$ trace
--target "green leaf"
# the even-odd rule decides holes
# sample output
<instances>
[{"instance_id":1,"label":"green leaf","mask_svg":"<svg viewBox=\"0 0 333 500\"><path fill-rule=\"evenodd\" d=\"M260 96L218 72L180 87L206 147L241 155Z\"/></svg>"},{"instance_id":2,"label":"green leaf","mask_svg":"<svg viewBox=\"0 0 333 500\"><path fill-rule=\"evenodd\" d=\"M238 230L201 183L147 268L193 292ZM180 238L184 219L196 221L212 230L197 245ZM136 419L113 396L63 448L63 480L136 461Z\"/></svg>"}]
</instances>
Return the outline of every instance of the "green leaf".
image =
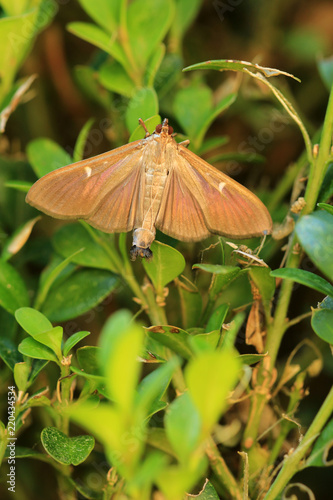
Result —
<instances>
[{"instance_id":1,"label":"green leaf","mask_svg":"<svg viewBox=\"0 0 333 500\"><path fill-rule=\"evenodd\" d=\"M16 310L21 307L29 305L29 296L25 284L15 268L6 262L0 260L0 306L13 315Z\"/></svg>"},{"instance_id":2,"label":"green leaf","mask_svg":"<svg viewBox=\"0 0 333 500\"><path fill-rule=\"evenodd\" d=\"M26 11L28 6L27 4L27 0L17 0L14 2L11 0L1 0L0 3L2 7L8 16L18 16L22 14Z\"/></svg>"},{"instance_id":3,"label":"green leaf","mask_svg":"<svg viewBox=\"0 0 333 500\"><path fill-rule=\"evenodd\" d=\"M207 138L200 147L197 152L198 155L202 155L228 143L229 141L228 137L226 136L221 136L219 137L215 137Z\"/></svg>"},{"instance_id":4,"label":"green leaf","mask_svg":"<svg viewBox=\"0 0 333 500\"><path fill-rule=\"evenodd\" d=\"M121 2L118 0L112 0L112 2L107 1L103 0L94 0L93 2L90 0L79 0L80 4L89 16L103 28L107 31L111 33L117 29L119 17L119 13Z\"/></svg>"},{"instance_id":5,"label":"green leaf","mask_svg":"<svg viewBox=\"0 0 333 500\"><path fill-rule=\"evenodd\" d=\"M30 448L20 446L16 446L15 449L15 458L32 458L43 461L44 462L48 462L48 457L43 453L37 452L37 451ZM8 448L5 453L5 457L9 457L9 448Z\"/></svg>"},{"instance_id":6,"label":"green leaf","mask_svg":"<svg viewBox=\"0 0 333 500\"><path fill-rule=\"evenodd\" d=\"M32 362L32 367L29 379L29 386L32 384L39 374L48 363L48 360L42 360L34 359Z\"/></svg>"},{"instance_id":7,"label":"green leaf","mask_svg":"<svg viewBox=\"0 0 333 500\"><path fill-rule=\"evenodd\" d=\"M120 63L114 60L112 61L108 61L102 65L100 69L98 74L100 83L107 89L113 92L123 95L127 97L132 97L135 92L135 85L134 83Z\"/></svg>"},{"instance_id":8,"label":"green leaf","mask_svg":"<svg viewBox=\"0 0 333 500\"><path fill-rule=\"evenodd\" d=\"M303 63L311 63L317 59L318 55L326 52L327 42L320 32L313 30L311 26L300 26L295 26L290 30L287 28L284 33L281 49L290 57Z\"/></svg>"},{"instance_id":9,"label":"green leaf","mask_svg":"<svg viewBox=\"0 0 333 500\"><path fill-rule=\"evenodd\" d=\"M320 308L313 311L311 321L311 325L315 333L323 340L333 345L333 310L329 309L324 309Z\"/></svg>"},{"instance_id":10,"label":"green leaf","mask_svg":"<svg viewBox=\"0 0 333 500\"><path fill-rule=\"evenodd\" d=\"M221 99L207 115L201 124L196 137L193 140L196 147L197 148L201 146L205 135L210 126L216 117L224 111L236 101L237 95L236 93L232 93L227 95Z\"/></svg>"},{"instance_id":11,"label":"green leaf","mask_svg":"<svg viewBox=\"0 0 333 500\"><path fill-rule=\"evenodd\" d=\"M281 268L270 272L271 276L285 279L289 279L306 286L326 295L333 297L333 286L321 277L313 273L300 269L285 268Z\"/></svg>"},{"instance_id":12,"label":"green leaf","mask_svg":"<svg viewBox=\"0 0 333 500\"><path fill-rule=\"evenodd\" d=\"M196 358L192 359L185 368L185 379L187 383L190 394L199 412L202 422L203 428L203 432L206 436L218 420L227 405L227 397L229 393L233 388L237 380L240 368L240 363L230 351L217 351L213 352L205 351Z\"/></svg>"},{"instance_id":13,"label":"green leaf","mask_svg":"<svg viewBox=\"0 0 333 500\"><path fill-rule=\"evenodd\" d=\"M171 28L171 34L172 38L176 38L177 40L181 41L182 37L196 16L202 4L201 0L177 0L175 7L176 7L176 10L173 22Z\"/></svg>"},{"instance_id":14,"label":"green leaf","mask_svg":"<svg viewBox=\"0 0 333 500\"><path fill-rule=\"evenodd\" d=\"M84 247L84 250L72 258L72 262L84 266L99 269L103 269L117 272L108 254L101 244L98 243L86 229L83 225L75 223L61 227L54 235L52 239L52 243L56 251L61 255L66 258L70 257ZM99 238L98 233L96 233L96 238Z\"/></svg>"},{"instance_id":15,"label":"green leaf","mask_svg":"<svg viewBox=\"0 0 333 500\"><path fill-rule=\"evenodd\" d=\"M180 299L180 307L182 318L182 323L185 329L193 327L197 325L201 316L202 308L202 298L197 288L194 284L187 280L181 281L180 277L176 282Z\"/></svg>"},{"instance_id":16,"label":"green leaf","mask_svg":"<svg viewBox=\"0 0 333 500\"><path fill-rule=\"evenodd\" d=\"M144 377L137 388L137 393L135 405L135 409L143 412L146 417L151 413L151 407L155 402L159 402L164 395L171 381L172 376L176 368L179 368L179 359L173 356L171 359Z\"/></svg>"},{"instance_id":17,"label":"green leaf","mask_svg":"<svg viewBox=\"0 0 333 500\"><path fill-rule=\"evenodd\" d=\"M184 498L184 491L191 491L197 482L199 478L205 477L207 470L207 458L201 454L196 454L187 464L183 463L176 466L173 464L163 468L155 481L166 498L175 499L180 499Z\"/></svg>"},{"instance_id":18,"label":"green leaf","mask_svg":"<svg viewBox=\"0 0 333 500\"><path fill-rule=\"evenodd\" d=\"M157 125L162 123L160 122L162 122L160 115L155 115L150 118L144 121L145 125L151 135L155 130ZM129 142L135 141L141 139L145 138L145 131L142 126L140 123L132 133L130 137Z\"/></svg>"},{"instance_id":19,"label":"green leaf","mask_svg":"<svg viewBox=\"0 0 333 500\"><path fill-rule=\"evenodd\" d=\"M246 354L238 356L238 358L244 366L245 365L251 365L256 363L260 361L265 357L268 355L266 354Z\"/></svg>"},{"instance_id":20,"label":"green leaf","mask_svg":"<svg viewBox=\"0 0 333 500\"><path fill-rule=\"evenodd\" d=\"M153 87L156 74L161 64L165 54L166 48L164 44L160 44L154 52L151 57L147 65L147 69L146 70L144 79L145 81L145 85L148 87Z\"/></svg>"},{"instance_id":21,"label":"green leaf","mask_svg":"<svg viewBox=\"0 0 333 500\"><path fill-rule=\"evenodd\" d=\"M13 371L15 364L22 362L23 358L17 349L17 348L13 341L10 339L4 337L0 339L0 357L9 368Z\"/></svg>"},{"instance_id":22,"label":"green leaf","mask_svg":"<svg viewBox=\"0 0 333 500\"><path fill-rule=\"evenodd\" d=\"M194 264L192 269L200 269L206 272L212 273L215 274L220 274L224 276L232 275L236 275L242 270L238 267L234 266L226 266L211 264Z\"/></svg>"},{"instance_id":23,"label":"green leaf","mask_svg":"<svg viewBox=\"0 0 333 500\"><path fill-rule=\"evenodd\" d=\"M18 349L21 354L37 359L40 359L54 361L57 363L59 362L56 356L52 350L30 337L25 339L19 344Z\"/></svg>"},{"instance_id":24,"label":"green leaf","mask_svg":"<svg viewBox=\"0 0 333 500\"><path fill-rule=\"evenodd\" d=\"M20 251L27 241L35 224L42 217L38 216L33 219L31 219L26 222L18 227L11 236L5 243L2 253L2 259L6 261L14 255Z\"/></svg>"},{"instance_id":25,"label":"green leaf","mask_svg":"<svg viewBox=\"0 0 333 500\"><path fill-rule=\"evenodd\" d=\"M132 414L136 387L138 382L141 369L138 359L142 348L143 340L143 328L137 324L132 322L132 317L129 311L121 310L111 316L105 324L102 330L99 343L101 348L100 355L100 365L107 379L107 388L111 398L120 406L123 412L128 415Z\"/></svg>"},{"instance_id":26,"label":"green leaf","mask_svg":"<svg viewBox=\"0 0 333 500\"><path fill-rule=\"evenodd\" d=\"M33 184L30 182L23 181L19 180L13 180L5 182L4 186L9 188L13 188L19 191L27 193Z\"/></svg>"},{"instance_id":27,"label":"green leaf","mask_svg":"<svg viewBox=\"0 0 333 500\"><path fill-rule=\"evenodd\" d=\"M41 333L49 331L53 328L52 324L45 315L35 309L28 307L22 307L15 312L15 317L17 321L23 329L33 337Z\"/></svg>"},{"instance_id":28,"label":"green leaf","mask_svg":"<svg viewBox=\"0 0 333 500\"><path fill-rule=\"evenodd\" d=\"M221 329L227 315L229 309L229 305L227 304L220 304L214 311L211 315L208 321L206 328L206 333L211 332L214 330L219 330Z\"/></svg>"},{"instance_id":29,"label":"green leaf","mask_svg":"<svg viewBox=\"0 0 333 500\"><path fill-rule=\"evenodd\" d=\"M31 46L32 40L37 33L39 27L35 20L38 13L38 9L34 8L27 13L11 17L2 17L0 20L0 46L7 48L0 51L0 72L1 76L0 95L0 103L2 103L5 97L10 91L16 73L23 60L26 56ZM27 25L30 28L27 31Z\"/></svg>"},{"instance_id":30,"label":"green leaf","mask_svg":"<svg viewBox=\"0 0 333 500\"><path fill-rule=\"evenodd\" d=\"M316 205L320 208L325 210L329 213L333 215L333 206L325 203L319 203Z\"/></svg>"},{"instance_id":31,"label":"green leaf","mask_svg":"<svg viewBox=\"0 0 333 500\"><path fill-rule=\"evenodd\" d=\"M80 367L84 371L89 374L100 376L101 372L99 367L100 347L92 346L86 346L79 348L76 352L77 359Z\"/></svg>"},{"instance_id":32,"label":"green leaf","mask_svg":"<svg viewBox=\"0 0 333 500\"><path fill-rule=\"evenodd\" d=\"M192 86L179 90L176 95L173 108L176 117L187 135L190 137L196 151L201 147L204 137L209 127L217 115L232 104L236 98L236 94L231 94L224 97L217 105L213 106L213 92L208 86L202 85L192 84Z\"/></svg>"},{"instance_id":33,"label":"green leaf","mask_svg":"<svg viewBox=\"0 0 333 500\"><path fill-rule=\"evenodd\" d=\"M280 70L261 66L250 62L243 61L220 59L222 60L212 60L201 63L197 63L193 65L187 67L182 71L203 70L216 70L220 71L227 70L238 71L242 71L246 70L245 72L251 71L255 73L258 72L264 76L268 78L270 77L282 75L290 77L298 81L301 81L291 74Z\"/></svg>"},{"instance_id":34,"label":"green leaf","mask_svg":"<svg viewBox=\"0 0 333 500\"><path fill-rule=\"evenodd\" d=\"M63 281L58 285L51 288L42 306L42 312L54 322L60 322L80 316L102 302L111 292L116 286L118 282L116 277L111 272L95 269L83 269L77 271L73 274L65 281Z\"/></svg>"},{"instance_id":35,"label":"green leaf","mask_svg":"<svg viewBox=\"0 0 333 500\"><path fill-rule=\"evenodd\" d=\"M151 88L145 87L147 88L141 87L142 88L137 88L135 92L133 92L127 108L125 117L127 128L131 134L137 127L139 118L145 120L158 114L158 99L155 90Z\"/></svg>"},{"instance_id":36,"label":"green leaf","mask_svg":"<svg viewBox=\"0 0 333 500\"><path fill-rule=\"evenodd\" d=\"M209 290L209 295L211 300L215 300L216 296L233 281L240 275L241 271L240 267L234 266L227 266L208 264L196 264L192 266L195 269L200 269L206 272L213 273L211 284Z\"/></svg>"},{"instance_id":37,"label":"green leaf","mask_svg":"<svg viewBox=\"0 0 333 500\"><path fill-rule=\"evenodd\" d=\"M42 430L41 436L41 440L44 448L51 457L58 462L65 465L78 465L86 460L86 459L94 448L95 441L92 436L84 435L72 437L70 438L58 429L54 427L47 427Z\"/></svg>"},{"instance_id":38,"label":"green leaf","mask_svg":"<svg viewBox=\"0 0 333 500\"><path fill-rule=\"evenodd\" d=\"M67 27L68 30L80 38L90 43L103 50L112 56L125 67L129 64L123 49L120 45L118 41L108 33L94 24L81 22L71 22Z\"/></svg>"},{"instance_id":39,"label":"green leaf","mask_svg":"<svg viewBox=\"0 0 333 500\"><path fill-rule=\"evenodd\" d=\"M191 338L190 334L183 330L177 327L171 326L153 326L148 328L145 328L150 338L169 348L184 358L189 359L193 356L193 352L189 346L189 339Z\"/></svg>"},{"instance_id":40,"label":"green leaf","mask_svg":"<svg viewBox=\"0 0 333 500\"><path fill-rule=\"evenodd\" d=\"M250 267L248 272L251 279L259 290L262 298L262 302L270 302L274 295L275 291L275 280L270 273L270 268L255 266Z\"/></svg>"},{"instance_id":41,"label":"green leaf","mask_svg":"<svg viewBox=\"0 0 333 500\"><path fill-rule=\"evenodd\" d=\"M164 287L182 273L185 267L185 260L181 253L175 249L155 240L151 246L151 250L153 251L153 256L152 260L148 262L145 260L142 261L143 266L147 274L151 280L157 292L162 293Z\"/></svg>"},{"instance_id":42,"label":"green leaf","mask_svg":"<svg viewBox=\"0 0 333 500\"><path fill-rule=\"evenodd\" d=\"M69 408L68 413L72 420L90 432L94 434L97 438L105 447L106 454L112 456L111 462L118 467L120 466L121 470L125 463L131 460L135 460L141 449L144 441L140 439L135 440L135 449L133 453L133 447L128 447L127 439L131 430L126 425L124 421L123 414L118 411L115 407L108 404L100 404L96 407L96 403L88 402L76 404Z\"/></svg>"},{"instance_id":43,"label":"green leaf","mask_svg":"<svg viewBox=\"0 0 333 500\"><path fill-rule=\"evenodd\" d=\"M201 421L198 411L187 391L176 398L169 406L164 420L166 433L179 461L185 463L190 460L192 454L198 446L201 432Z\"/></svg>"},{"instance_id":44,"label":"green leaf","mask_svg":"<svg viewBox=\"0 0 333 500\"><path fill-rule=\"evenodd\" d=\"M320 75L328 91L329 92L330 92L333 84L333 61L332 57L329 57L329 58L317 60L317 64L319 72Z\"/></svg>"},{"instance_id":45,"label":"green leaf","mask_svg":"<svg viewBox=\"0 0 333 500\"><path fill-rule=\"evenodd\" d=\"M314 445L310 455L306 462L305 467L316 467L333 466L333 458L329 459L329 455L331 452L333 444L333 420L330 420L325 427L321 432Z\"/></svg>"},{"instance_id":46,"label":"green leaf","mask_svg":"<svg viewBox=\"0 0 333 500\"><path fill-rule=\"evenodd\" d=\"M66 356L68 355L71 349L83 339L89 335L90 335L90 332L86 331L80 331L70 336L66 341L63 347L63 355Z\"/></svg>"},{"instance_id":47,"label":"green leaf","mask_svg":"<svg viewBox=\"0 0 333 500\"><path fill-rule=\"evenodd\" d=\"M51 139L45 138L39 138L30 142L27 147L27 157L37 177L41 177L52 171L72 163L72 158L64 149Z\"/></svg>"},{"instance_id":48,"label":"green leaf","mask_svg":"<svg viewBox=\"0 0 333 500\"><path fill-rule=\"evenodd\" d=\"M130 44L134 60L140 68L145 68L147 62L149 58L155 51L159 44L164 38L172 21L174 12L173 3L169 0L145 0L144 8L140 0L133 0L127 8L127 25Z\"/></svg>"},{"instance_id":49,"label":"green leaf","mask_svg":"<svg viewBox=\"0 0 333 500\"><path fill-rule=\"evenodd\" d=\"M14 367L14 377L15 383L19 391L21 391L25 392L27 388L30 371L31 367L29 363L25 362L19 362L21 363L16 363Z\"/></svg>"},{"instance_id":50,"label":"green leaf","mask_svg":"<svg viewBox=\"0 0 333 500\"><path fill-rule=\"evenodd\" d=\"M78 65L74 67L74 76L75 82L82 92L86 96L92 101L95 102L107 110L109 110L111 106L111 96L110 92L105 89L99 82L99 76L97 72L92 68L85 66Z\"/></svg>"},{"instance_id":51,"label":"green leaf","mask_svg":"<svg viewBox=\"0 0 333 500\"><path fill-rule=\"evenodd\" d=\"M333 163L329 162L324 178L321 185L318 197L318 206L320 202L327 202L332 197L333 193Z\"/></svg>"},{"instance_id":52,"label":"green leaf","mask_svg":"<svg viewBox=\"0 0 333 500\"><path fill-rule=\"evenodd\" d=\"M297 223L295 228L297 236L301 244L305 251L317 267L331 280L333 280L333 246L332 242L333 226L333 215L332 215L325 211L319 211L302 217Z\"/></svg>"},{"instance_id":53,"label":"green leaf","mask_svg":"<svg viewBox=\"0 0 333 500\"><path fill-rule=\"evenodd\" d=\"M181 76L181 72L183 65L183 61L179 54L167 53L162 62L160 67L157 72L155 79L154 86L158 95L161 100L176 84L180 80Z\"/></svg>"},{"instance_id":54,"label":"green leaf","mask_svg":"<svg viewBox=\"0 0 333 500\"><path fill-rule=\"evenodd\" d=\"M84 154L84 150L89 133L94 121L93 119L89 119L84 125L81 129L75 144L73 156L73 162L77 162L83 159Z\"/></svg>"},{"instance_id":55,"label":"green leaf","mask_svg":"<svg viewBox=\"0 0 333 500\"><path fill-rule=\"evenodd\" d=\"M61 362L62 356L61 346L63 334L63 329L61 326L57 326L48 331L32 335L33 339L46 346L52 350L57 356Z\"/></svg>"},{"instance_id":56,"label":"green leaf","mask_svg":"<svg viewBox=\"0 0 333 500\"><path fill-rule=\"evenodd\" d=\"M35 308L40 309L52 285L57 283L57 279L60 280L65 278L70 275L74 272L75 268L71 262L75 257L79 253L85 249L81 249L76 252L65 259L59 261L56 256L52 259L50 263L43 271L40 277L40 281L38 291L35 300Z\"/></svg>"},{"instance_id":57,"label":"green leaf","mask_svg":"<svg viewBox=\"0 0 333 500\"><path fill-rule=\"evenodd\" d=\"M204 351L215 351L218 347L221 341L222 333L218 330L213 330L208 333L204 333L200 334L192 335L189 340L191 347L196 354L199 354Z\"/></svg>"},{"instance_id":58,"label":"green leaf","mask_svg":"<svg viewBox=\"0 0 333 500\"><path fill-rule=\"evenodd\" d=\"M36 77L36 75L32 75L26 79L22 80L18 80L12 87L10 91L7 95L5 101L2 103L0 102L0 133L4 133L8 120L11 115L15 110L19 104L23 102L23 98L26 93ZM3 108L1 110L1 103Z\"/></svg>"},{"instance_id":59,"label":"green leaf","mask_svg":"<svg viewBox=\"0 0 333 500\"><path fill-rule=\"evenodd\" d=\"M230 323L228 330L224 330L223 333L222 339L220 343L220 350L232 350L238 333L245 319L245 312L241 312L236 315Z\"/></svg>"},{"instance_id":60,"label":"green leaf","mask_svg":"<svg viewBox=\"0 0 333 500\"><path fill-rule=\"evenodd\" d=\"M159 473L166 467L169 462L169 457L164 453L157 451L150 451L146 458L139 464L135 472L134 477L131 477L131 487L134 491L138 491L142 494L143 491L150 491L152 484Z\"/></svg>"},{"instance_id":61,"label":"green leaf","mask_svg":"<svg viewBox=\"0 0 333 500\"><path fill-rule=\"evenodd\" d=\"M211 482L207 479L204 487L196 497L197 500L219 500L220 498Z\"/></svg>"}]
</instances>

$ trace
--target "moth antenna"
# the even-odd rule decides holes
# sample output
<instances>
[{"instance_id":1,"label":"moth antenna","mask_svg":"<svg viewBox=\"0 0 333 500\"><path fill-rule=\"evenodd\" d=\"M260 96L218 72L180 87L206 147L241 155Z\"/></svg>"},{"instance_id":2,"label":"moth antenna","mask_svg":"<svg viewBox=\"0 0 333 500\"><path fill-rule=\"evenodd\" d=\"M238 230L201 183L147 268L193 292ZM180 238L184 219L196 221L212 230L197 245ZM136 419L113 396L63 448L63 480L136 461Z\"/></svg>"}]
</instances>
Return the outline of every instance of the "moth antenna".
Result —
<instances>
[{"instance_id":1,"label":"moth antenna","mask_svg":"<svg viewBox=\"0 0 333 500\"><path fill-rule=\"evenodd\" d=\"M171 134L171 138L172 136L173 138L177 136L177 132L176 134L175 132Z\"/></svg>"},{"instance_id":2,"label":"moth antenna","mask_svg":"<svg viewBox=\"0 0 333 500\"><path fill-rule=\"evenodd\" d=\"M142 126L146 133L146 136L144 137L148 137L150 134L143 120L141 118L138 120L140 125Z\"/></svg>"},{"instance_id":3,"label":"moth antenna","mask_svg":"<svg viewBox=\"0 0 333 500\"><path fill-rule=\"evenodd\" d=\"M179 144L185 147L188 147L189 143L190 145L190 140L186 140L179 143Z\"/></svg>"}]
</instances>

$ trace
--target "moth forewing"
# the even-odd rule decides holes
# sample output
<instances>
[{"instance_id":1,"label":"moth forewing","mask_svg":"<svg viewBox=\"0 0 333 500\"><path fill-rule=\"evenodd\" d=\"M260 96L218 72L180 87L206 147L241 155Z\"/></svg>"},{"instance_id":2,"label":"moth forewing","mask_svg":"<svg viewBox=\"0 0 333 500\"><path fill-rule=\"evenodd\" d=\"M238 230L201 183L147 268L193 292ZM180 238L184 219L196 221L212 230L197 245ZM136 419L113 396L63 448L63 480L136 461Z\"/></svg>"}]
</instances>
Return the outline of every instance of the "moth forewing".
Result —
<instances>
[{"instance_id":1,"label":"moth forewing","mask_svg":"<svg viewBox=\"0 0 333 500\"><path fill-rule=\"evenodd\" d=\"M209 236L213 233L236 238L259 236L270 233L272 224L270 216L265 206L253 193L213 167L180 144L175 141L172 134L173 130L165 119L162 124L157 126L154 133L142 139L90 159L81 161L54 171L39 179L32 187L28 193L26 201L47 214L57 218L68 219L83 219L93 226L105 232L126 232L134 229L131 257L151 258L150 244L155 240L156 228L171 236L184 241L198 241Z\"/></svg>"},{"instance_id":2,"label":"moth forewing","mask_svg":"<svg viewBox=\"0 0 333 500\"><path fill-rule=\"evenodd\" d=\"M80 161L55 170L39 179L31 188L25 198L28 203L52 217L64 219L87 219L94 214L107 195L111 196L114 191L123 187L127 178L136 175L142 147L142 141L136 141L117 149L89 159ZM113 225L106 224L96 218L96 222L104 232L114 232ZM119 216L126 218L126 213L122 212ZM128 226L127 220L123 227Z\"/></svg>"}]
</instances>

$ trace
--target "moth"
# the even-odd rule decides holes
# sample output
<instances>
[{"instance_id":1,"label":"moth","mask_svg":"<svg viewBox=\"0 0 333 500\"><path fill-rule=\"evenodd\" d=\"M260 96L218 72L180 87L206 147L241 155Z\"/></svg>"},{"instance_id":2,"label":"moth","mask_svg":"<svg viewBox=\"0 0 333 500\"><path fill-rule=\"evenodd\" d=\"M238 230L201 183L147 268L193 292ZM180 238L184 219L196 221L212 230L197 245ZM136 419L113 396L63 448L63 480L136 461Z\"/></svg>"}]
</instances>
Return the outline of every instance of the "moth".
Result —
<instances>
[{"instance_id":1,"label":"moth","mask_svg":"<svg viewBox=\"0 0 333 500\"><path fill-rule=\"evenodd\" d=\"M264 204L248 189L210 165L187 148L189 141L177 143L174 138L173 128L168 124L168 119L162 122L150 135L143 122L139 120L146 132L145 139L135 141L100 155L55 170L41 178L30 188L25 201L52 217L63 219L82 219L94 227L107 233L134 231L130 254L133 261L138 256L148 259L152 257L151 245L155 238L157 229L176 239L189 242L195 242L216 234L234 238L248 238L271 233L272 220Z\"/></svg>"}]
</instances>

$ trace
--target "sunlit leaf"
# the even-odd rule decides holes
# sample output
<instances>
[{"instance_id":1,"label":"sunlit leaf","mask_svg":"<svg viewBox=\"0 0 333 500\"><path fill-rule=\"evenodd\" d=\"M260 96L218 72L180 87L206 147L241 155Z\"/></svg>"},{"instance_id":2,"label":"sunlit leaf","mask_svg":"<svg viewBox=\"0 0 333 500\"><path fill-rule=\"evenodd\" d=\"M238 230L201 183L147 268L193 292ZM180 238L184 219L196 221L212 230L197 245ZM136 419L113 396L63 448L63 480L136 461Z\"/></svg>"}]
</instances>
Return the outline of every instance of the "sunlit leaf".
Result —
<instances>
[{"instance_id":1,"label":"sunlit leaf","mask_svg":"<svg viewBox=\"0 0 333 500\"><path fill-rule=\"evenodd\" d=\"M107 379L107 386L110 396L122 409L126 414L132 414L135 395L135 391L138 381L141 369L138 359L142 346L144 333L142 327L137 324L132 322L132 316L127 310L121 310L111 316L105 324L102 330L99 343L101 348L100 353L100 365L103 372Z\"/></svg>"},{"instance_id":2,"label":"sunlit leaf","mask_svg":"<svg viewBox=\"0 0 333 500\"><path fill-rule=\"evenodd\" d=\"M188 392L185 392L176 398L169 406L165 418L165 427L168 438L178 458L181 462L185 462L189 460L191 455L198 445L201 432L201 422L199 414Z\"/></svg>"},{"instance_id":3,"label":"sunlit leaf","mask_svg":"<svg viewBox=\"0 0 333 500\"><path fill-rule=\"evenodd\" d=\"M190 394L199 412L202 422L204 434L210 432L211 428L218 420L227 404L227 397L237 380L240 367L240 363L230 351L214 351L216 352L205 351L195 358L191 360L185 369L185 379L187 383Z\"/></svg>"}]
</instances>

